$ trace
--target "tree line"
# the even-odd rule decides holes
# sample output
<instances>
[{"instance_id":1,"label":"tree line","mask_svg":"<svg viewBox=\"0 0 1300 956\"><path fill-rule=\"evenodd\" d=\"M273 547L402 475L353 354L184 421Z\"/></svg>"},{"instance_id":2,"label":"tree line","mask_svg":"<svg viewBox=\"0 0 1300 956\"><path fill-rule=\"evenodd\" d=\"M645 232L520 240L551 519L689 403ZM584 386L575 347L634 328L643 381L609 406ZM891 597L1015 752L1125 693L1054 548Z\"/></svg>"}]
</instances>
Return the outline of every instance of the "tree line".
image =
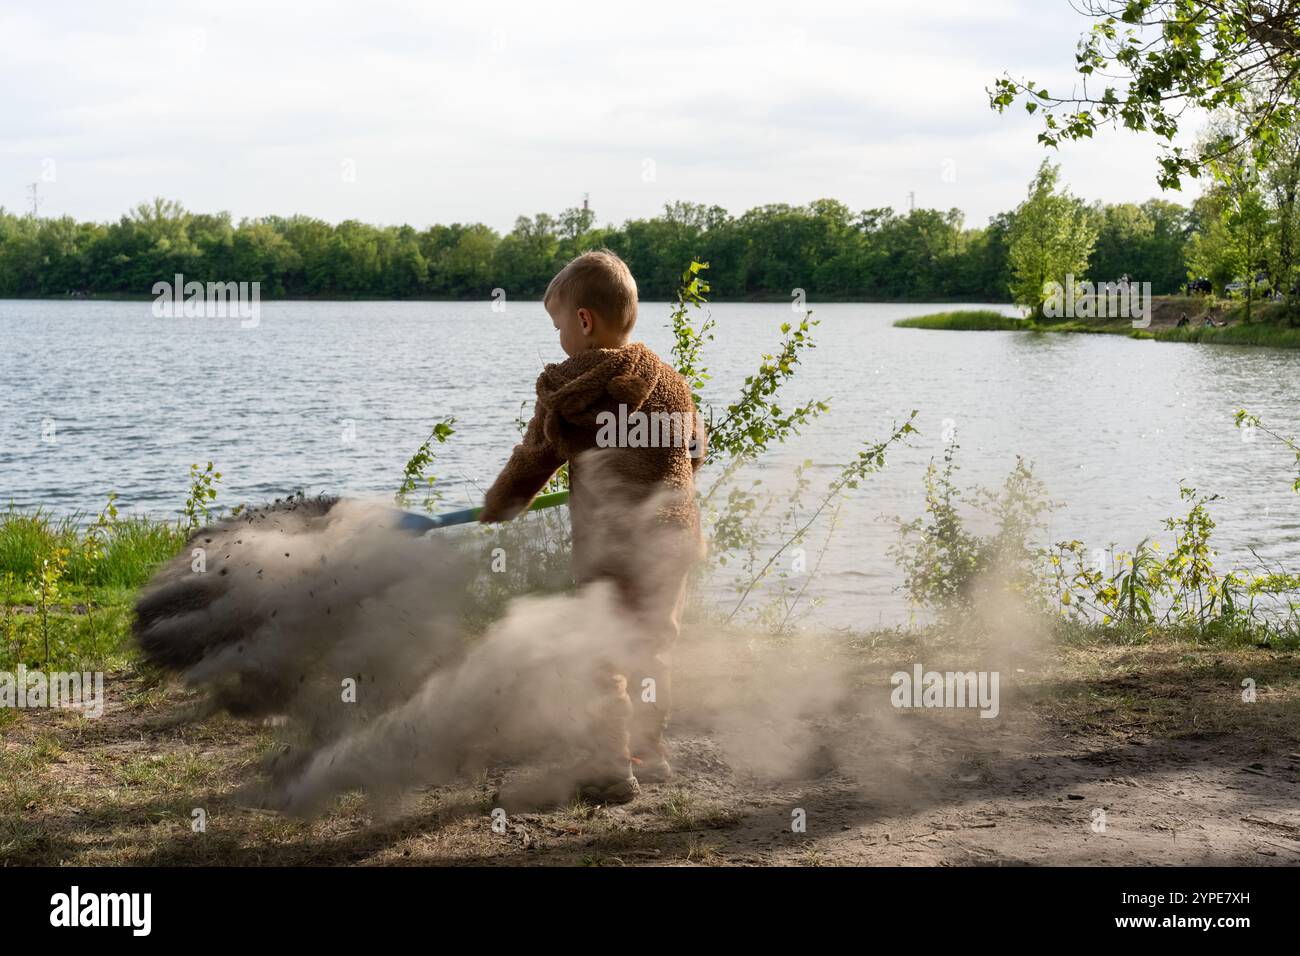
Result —
<instances>
[{"instance_id":1,"label":"tree line","mask_svg":"<svg viewBox=\"0 0 1300 956\"><path fill-rule=\"evenodd\" d=\"M717 299L746 300L787 298L799 287L812 299L851 301L1009 301L1015 280L1011 250L1022 208L993 216L984 228L967 228L960 210L875 208L856 212L837 200L823 199L804 205L766 204L735 217L719 206L673 202L660 215L600 227L592 210L580 208L520 217L504 235L481 223L430 226L376 226L353 220L334 224L302 215L235 220L227 213L195 213L174 201L155 199L108 223L14 215L0 207L0 296L150 295L154 283L183 273L187 281L258 281L264 298L487 298L499 287L512 297L537 298L560 266L582 250L605 246L620 254L635 272L643 299L671 299L684 265L694 258L710 262L710 281ZM1141 203L1077 205L1096 233L1084 268L1097 281L1117 280L1123 273L1151 283L1156 294L1176 292L1186 282L1188 242L1202 229L1198 211L1159 199Z\"/></svg>"}]
</instances>

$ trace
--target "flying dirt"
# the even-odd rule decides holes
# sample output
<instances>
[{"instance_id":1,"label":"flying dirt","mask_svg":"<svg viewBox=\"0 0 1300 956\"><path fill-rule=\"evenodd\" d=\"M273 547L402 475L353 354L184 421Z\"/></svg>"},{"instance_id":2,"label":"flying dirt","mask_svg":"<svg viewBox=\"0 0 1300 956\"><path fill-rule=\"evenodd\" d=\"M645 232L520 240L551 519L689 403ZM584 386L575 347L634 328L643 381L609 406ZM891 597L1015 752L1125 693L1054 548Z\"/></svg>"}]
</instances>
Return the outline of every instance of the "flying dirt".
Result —
<instances>
[{"instance_id":1,"label":"flying dirt","mask_svg":"<svg viewBox=\"0 0 1300 956\"><path fill-rule=\"evenodd\" d=\"M491 766L527 767L534 775L517 796L525 804L564 801L579 776L601 714L596 687L609 664L638 639L637 626L608 583L598 582L574 591L513 597L483 624L481 581L492 574L479 533L412 532L403 512L381 503L318 498L293 499L226 519L193 535L185 550L158 573L138 602L134 634L148 662L208 691L212 706L248 718L277 718L278 744L248 799L297 814L315 813L336 795L356 789L384 799L406 790L471 778ZM695 622L678 651L691 702L681 719L708 724L729 762L741 772L768 779L838 770L878 794L902 790L897 761L921 734L931 741L960 731L950 720L920 722L891 707L888 683L861 684L851 650L828 635L794 635L775 642L762 632ZM985 630L1001 622L1008 638L990 647L992 664L1008 668L1032 636L1017 617L998 607L986 615ZM605 561L637 562L642 575L663 574L663 553L638 537L602 543ZM909 774L905 787L915 793L925 780Z\"/></svg>"}]
</instances>

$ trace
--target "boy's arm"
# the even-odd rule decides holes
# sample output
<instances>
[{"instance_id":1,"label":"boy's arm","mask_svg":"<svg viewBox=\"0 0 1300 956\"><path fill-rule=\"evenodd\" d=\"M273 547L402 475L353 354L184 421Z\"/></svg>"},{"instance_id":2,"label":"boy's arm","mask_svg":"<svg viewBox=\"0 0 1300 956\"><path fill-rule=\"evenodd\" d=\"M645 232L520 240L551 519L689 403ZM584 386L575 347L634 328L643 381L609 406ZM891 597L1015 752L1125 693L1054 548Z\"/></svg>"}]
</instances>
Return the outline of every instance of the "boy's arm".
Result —
<instances>
[{"instance_id":1,"label":"boy's arm","mask_svg":"<svg viewBox=\"0 0 1300 956\"><path fill-rule=\"evenodd\" d=\"M522 513L564 461L546 439L541 421L541 411L538 407L529 423L522 440L514 449L510 459L486 494L479 520L483 522L507 521Z\"/></svg>"}]
</instances>

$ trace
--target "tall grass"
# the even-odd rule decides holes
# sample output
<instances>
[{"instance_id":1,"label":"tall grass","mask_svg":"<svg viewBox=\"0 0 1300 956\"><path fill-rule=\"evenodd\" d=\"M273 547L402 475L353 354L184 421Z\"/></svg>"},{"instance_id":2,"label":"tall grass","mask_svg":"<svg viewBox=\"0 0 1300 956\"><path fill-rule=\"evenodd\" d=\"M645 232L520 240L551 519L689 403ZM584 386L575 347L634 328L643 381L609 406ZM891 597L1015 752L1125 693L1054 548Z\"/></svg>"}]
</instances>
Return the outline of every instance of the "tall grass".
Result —
<instances>
[{"instance_id":1,"label":"tall grass","mask_svg":"<svg viewBox=\"0 0 1300 956\"><path fill-rule=\"evenodd\" d=\"M39 575L44 560L62 550L66 553L66 582L79 587L134 589L143 585L157 566L177 553L188 536L188 531L179 524L138 516L117 520L105 531L100 553L96 556L88 546L82 530L91 516L81 511L57 517L41 507L29 512L19 511L11 504L0 515L0 574L10 573L20 582Z\"/></svg>"},{"instance_id":2,"label":"tall grass","mask_svg":"<svg viewBox=\"0 0 1300 956\"><path fill-rule=\"evenodd\" d=\"M894 327L939 330L972 331L997 330L1024 330L1032 327L1028 320L1005 316L999 312L991 310L962 310L931 314L894 321Z\"/></svg>"}]
</instances>

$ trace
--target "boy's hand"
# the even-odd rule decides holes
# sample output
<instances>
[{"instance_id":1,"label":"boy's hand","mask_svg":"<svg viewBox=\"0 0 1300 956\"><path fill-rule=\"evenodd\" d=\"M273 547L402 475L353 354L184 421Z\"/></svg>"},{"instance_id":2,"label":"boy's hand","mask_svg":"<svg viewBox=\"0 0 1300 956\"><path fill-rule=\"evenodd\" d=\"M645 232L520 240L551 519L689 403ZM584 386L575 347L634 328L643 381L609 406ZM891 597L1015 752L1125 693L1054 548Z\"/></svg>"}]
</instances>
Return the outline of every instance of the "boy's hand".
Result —
<instances>
[{"instance_id":1,"label":"boy's hand","mask_svg":"<svg viewBox=\"0 0 1300 956\"><path fill-rule=\"evenodd\" d=\"M500 509L485 504L480 510L478 521L481 523L493 523L508 520L500 513Z\"/></svg>"}]
</instances>

